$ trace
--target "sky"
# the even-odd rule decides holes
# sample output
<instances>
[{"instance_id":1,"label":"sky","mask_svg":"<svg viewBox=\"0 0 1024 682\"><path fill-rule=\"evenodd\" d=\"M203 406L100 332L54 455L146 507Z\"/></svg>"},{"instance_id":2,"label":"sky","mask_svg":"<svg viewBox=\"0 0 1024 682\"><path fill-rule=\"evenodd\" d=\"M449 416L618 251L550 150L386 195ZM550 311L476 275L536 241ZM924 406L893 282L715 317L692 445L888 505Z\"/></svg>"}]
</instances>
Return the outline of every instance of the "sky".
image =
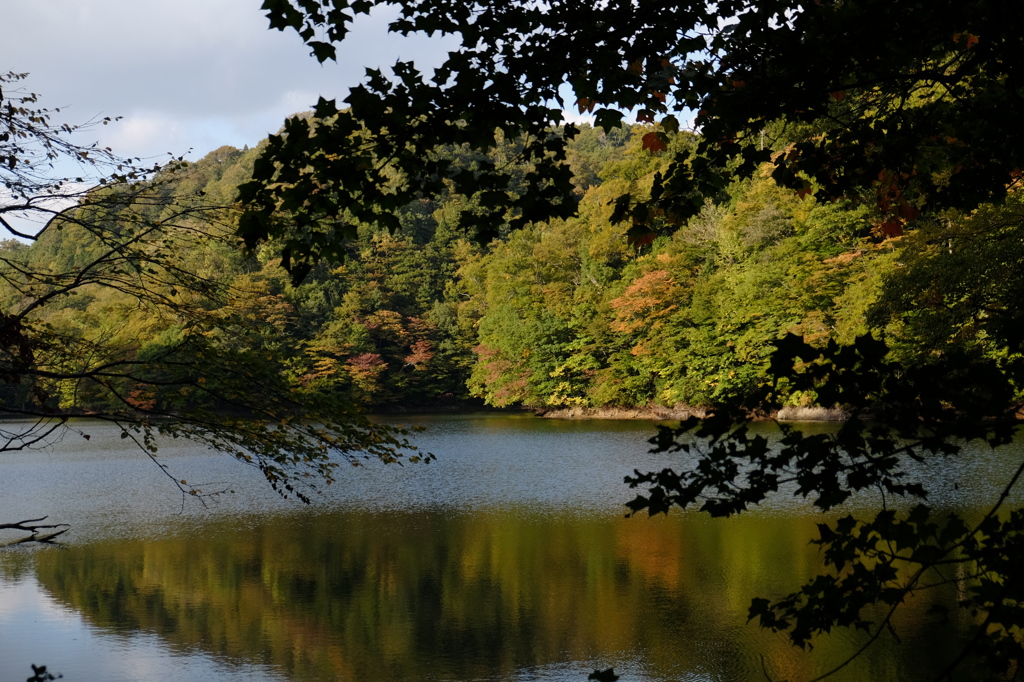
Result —
<instances>
[{"instance_id":1,"label":"sky","mask_svg":"<svg viewBox=\"0 0 1024 682\"><path fill-rule=\"evenodd\" d=\"M259 0L0 0L0 72L29 73L23 89L39 94L41 107L61 107L62 122L81 123L97 117L123 117L118 123L91 129L91 140L112 148L119 156L156 159L169 153L195 159L225 144L241 148L276 132L289 114L310 109L320 95L342 101L350 87L361 81L367 67L388 67L399 59L427 67L438 64L454 43L422 36L407 39L386 34L387 12L360 18L338 53L338 62L319 65L294 31L270 30Z\"/></svg>"}]
</instances>

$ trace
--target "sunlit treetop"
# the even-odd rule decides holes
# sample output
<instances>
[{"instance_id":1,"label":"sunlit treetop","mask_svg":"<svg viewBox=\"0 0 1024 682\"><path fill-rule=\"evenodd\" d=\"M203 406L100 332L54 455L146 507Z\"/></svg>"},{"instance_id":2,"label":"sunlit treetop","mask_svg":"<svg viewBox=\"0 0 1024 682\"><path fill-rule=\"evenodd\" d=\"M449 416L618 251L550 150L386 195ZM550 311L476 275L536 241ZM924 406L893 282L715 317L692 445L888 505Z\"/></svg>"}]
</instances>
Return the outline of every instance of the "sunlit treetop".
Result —
<instances>
[{"instance_id":1,"label":"sunlit treetop","mask_svg":"<svg viewBox=\"0 0 1024 682\"><path fill-rule=\"evenodd\" d=\"M652 153L670 154L668 142L689 121L701 137L695 151L675 152L666 172L656 179L650 198L621 197L615 218L643 227L656 215L676 225L698 210L706 198L720 198L731 178L769 162L778 183L826 201L846 196L868 201L876 210L879 233L897 234L924 211L947 207L970 208L985 200L997 200L1018 181L1024 149L1021 121L1023 87L1019 55L1024 47L1024 8L1014 2L776 0L705 2L612 1L594 4L575 1L448 2L421 0L401 3L390 28L395 33L455 36L461 43L433 73L399 61L388 74L374 69L340 106L320 100L315 121L293 118L271 142L242 198L248 209L241 233L251 244L272 235L287 238L286 262L299 277L316 259L340 257L334 244L357 220L394 228L394 209L410 200L449 189L476 197L489 212L471 217L481 239L493 238L500 224L513 226L574 212L571 173L562 160L576 127L560 124L566 109L592 114L597 125L611 128L626 119L653 124L643 146ZM358 14L368 14L378 3L365 0L265 0L264 6L273 28L297 30L319 61L331 59ZM458 173L432 152L439 146L464 145L483 151L496 145L495 135L521 141L521 158L532 165L524 192L509 193L509 170L493 164ZM292 232L273 216L281 208L296 219L300 229Z\"/></svg>"}]
</instances>

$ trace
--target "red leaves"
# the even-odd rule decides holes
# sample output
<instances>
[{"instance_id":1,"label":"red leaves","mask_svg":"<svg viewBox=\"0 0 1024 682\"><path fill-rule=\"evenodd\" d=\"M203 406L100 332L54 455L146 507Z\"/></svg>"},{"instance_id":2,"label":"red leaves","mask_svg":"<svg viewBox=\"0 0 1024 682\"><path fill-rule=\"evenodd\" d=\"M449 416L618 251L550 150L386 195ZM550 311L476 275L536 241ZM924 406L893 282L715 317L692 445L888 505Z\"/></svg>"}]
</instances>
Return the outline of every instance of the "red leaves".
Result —
<instances>
[{"instance_id":1,"label":"red leaves","mask_svg":"<svg viewBox=\"0 0 1024 682\"><path fill-rule=\"evenodd\" d=\"M382 359L380 354L372 353L364 353L352 357L347 360L348 365L359 370L368 370L386 365Z\"/></svg>"},{"instance_id":2,"label":"red leaves","mask_svg":"<svg viewBox=\"0 0 1024 682\"><path fill-rule=\"evenodd\" d=\"M610 304L615 313L615 320L610 323L610 327L616 332L631 333L658 325L660 320L677 310L681 292L673 276L667 270L655 270L638 277L618 298L612 300Z\"/></svg>"},{"instance_id":3,"label":"red leaves","mask_svg":"<svg viewBox=\"0 0 1024 682\"><path fill-rule=\"evenodd\" d=\"M588 98L580 97L576 102L577 107L580 114L593 112L595 104L596 104L595 100Z\"/></svg>"},{"instance_id":4,"label":"red leaves","mask_svg":"<svg viewBox=\"0 0 1024 682\"><path fill-rule=\"evenodd\" d=\"M655 240L657 233L646 226L642 225L635 225L628 230L626 235L628 244L637 248L651 244Z\"/></svg>"},{"instance_id":5,"label":"red leaves","mask_svg":"<svg viewBox=\"0 0 1024 682\"><path fill-rule=\"evenodd\" d=\"M897 213L899 217L906 221L913 221L917 219L919 215L918 209L914 206L905 202L901 202L897 207Z\"/></svg>"},{"instance_id":6,"label":"red leaves","mask_svg":"<svg viewBox=\"0 0 1024 682\"><path fill-rule=\"evenodd\" d=\"M979 36L965 32L952 35L954 43L959 43L964 40L967 49L973 48L979 41Z\"/></svg>"},{"instance_id":7,"label":"red leaves","mask_svg":"<svg viewBox=\"0 0 1024 682\"><path fill-rule=\"evenodd\" d=\"M906 197L907 185L916 173L916 171L906 172L897 174L887 170L883 170L878 175L878 180L875 184L875 190L877 197L877 207L885 219L874 228L875 233L887 238L899 237L904 234L904 227L906 223L915 221L919 216L919 209Z\"/></svg>"},{"instance_id":8,"label":"red leaves","mask_svg":"<svg viewBox=\"0 0 1024 682\"><path fill-rule=\"evenodd\" d=\"M892 238L901 236L904 234L903 223L899 218L890 218L876 227L876 230L883 236L887 238Z\"/></svg>"},{"instance_id":9,"label":"red leaves","mask_svg":"<svg viewBox=\"0 0 1024 682\"><path fill-rule=\"evenodd\" d=\"M403 358L406 364L418 369L424 368L434 355L430 342L425 340L419 340L412 343L410 347L410 354Z\"/></svg>"},{"instance_id":10,"label":"red leaves","mask_svg":"<svg viewBox=\"0 0 1024 682\"><path fill-rule=\"evenodd\" d=\"M155 407L157 403L155 391L149 387L139 385L132 389L126 398L126 402L136 409L144 411L151 410ZM90 439L88 435L82 434L86 439Z\"/></svg>"},{"instance_id":11,"label":"red leaves","mask_svg":"<svg viewBox=\"0 0 1024 682\"><path fill-rule=\"evenodd\" d=\"M653 154L657 154L667 150L667 136L663 133L654 131L646 134L642 139L642 149L650 152Z\"/></svg>"}]
</instances>

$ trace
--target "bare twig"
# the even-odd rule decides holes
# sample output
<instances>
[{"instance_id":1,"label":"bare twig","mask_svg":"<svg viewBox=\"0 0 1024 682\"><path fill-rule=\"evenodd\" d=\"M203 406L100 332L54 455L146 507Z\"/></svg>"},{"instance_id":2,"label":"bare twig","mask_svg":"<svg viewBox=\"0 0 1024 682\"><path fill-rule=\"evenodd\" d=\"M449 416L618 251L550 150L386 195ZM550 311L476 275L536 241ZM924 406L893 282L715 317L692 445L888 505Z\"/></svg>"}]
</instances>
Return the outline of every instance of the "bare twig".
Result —
<instances>
[{"instance_id":1,"label":"bare twig","mask_svg":"<svg viewBox=\"0 0 1024 682\"><path fill-rule=\"evenodd\" d=\"M49 517L46 516L34 519L30 519L11 523L0 523L0 530L14 530L29 533L30 535L11 542L6 543L0 546L10 546L32 542L36 542L52 544L54 539L70 530L70 525L65 523L51 524L42 524ZM44 533L42 531L53 531Z\"/></svg>"}]
</instances>

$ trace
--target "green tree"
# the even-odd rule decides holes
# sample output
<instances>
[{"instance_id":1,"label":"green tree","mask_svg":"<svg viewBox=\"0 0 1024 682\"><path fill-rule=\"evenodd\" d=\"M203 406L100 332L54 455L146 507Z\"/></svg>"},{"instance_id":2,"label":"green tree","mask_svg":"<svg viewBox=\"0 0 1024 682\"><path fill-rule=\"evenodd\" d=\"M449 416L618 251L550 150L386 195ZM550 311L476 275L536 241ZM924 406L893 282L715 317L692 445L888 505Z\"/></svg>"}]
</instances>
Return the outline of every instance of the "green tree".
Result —
<instances>
[{"instance_id":1,"label":"green tree","mask_svg":"<svg viewBox=\"0 0 1024 682\"><path fill-rule=\"evenodd\" d=\"M308 501L308 493L331 481L339 464L371 458L394 461L406 445L401 431L368 423L347 401L293 381L285 370L304 352L281 331L286 302L256 298L223 277L223 257L240 253L229 207L213 204L189 188L208 183L209 164L190 165L174 159L163 167L144 168L105 149L70 142L79 129L51 121L56 112L38 106L36 96L21 89L22 74L0 75L3 101L0 111L0 177L7 191L0 207L0 226L32 245L6 240L0 249L0 413L20 418L0 429L0 452L34 447L70 428L88 438L87 428L68 421L81 415L113 422L166 472L185 495L206 496L219 491L201 490L173 475L157 458L158 437L186 437L229 454L260 470L278 493ZM60 178L53 169L69 162L79 166L80 176ZM32 221L45 226L36 233L20 226Z\"/></svg>"},{"instance_id":2,"label":"green tree","mask_svg":"<svg viewBox=\"0 0 1024 682\"><path fill-rule=\"evenodd\" d=\"M812 189L820 199L868 195L878 212L878 227L894 233L923 210L949 206L965 208L1003 196L1024 164L1017 154L1018 73L1011 66L1020 47L1020 9L1010 2L941 3L815 2L796 0L608 4L583 10L572 2L556 2L542 10L528 4L461 3L455 7L433 0L403 3L391 27L396 33L444 33L463 41L431 78L409 63L397 63L390 78L377 70L347 98L348 110L322 100L316 114L329 123L312 127L307 119L292 119L284 136L272 136L253 183L242 192L250 208L241 230L251 241L270 234L285 236L296 265L303 268L314 255L333 255L328 217L350 211L367 221L391 227L395 210L417 196L437 194L446 179L489 209L467 221L488 238L511 210L513 225L573 213L573 170L562 163L577 127L554 128L568 106L592 112L601 127L614 128L629 110L642 122L660 120L662 127L645 135L645 148L663 151L688 110L697 112L694 125L702 132L695 155L674 152L651 197L634 203L624 196L619 211L650 227L655 214L666 214L675 222L700 209L706 196L722 197L735 171L748 174L764 162L772 163L774 178L791 188ZM269 0L263 4L275 29L296 28L321 61L334 55L331 42L343 38L354 15L368 12L375 3L364 0ZM509 169L491 161L466 173L432 151L439 145L466 145L477 150L496 147L495 130L503 140L523 136L522 156L533 166L523 179L528 191L513 198L502 195L512 179ZM299 230L287 236L269 217L279 200L296 213Z\"/></svg>"},{"instance_id":3,"label":"green tree","mask_svg":"<svg viewBox=\"0 0 1024 682\"><path fill-rule=\"evenodd\" d=\"M574 214L578 188L588 182L586 168L565 162L577 127L556 127L569 106L594 115L597 125L612 131L628 112L651 126L642 138L642 149L665 160L649 186L617 196L612 220L630 222L630 238L642 245L661 230L675 231L706 206L726 203L735 179L749 177L764 163L777 184L824 201L847 201L866 216L870 232L880 241L947 219L943 210L986 213L1016 191L1024 161L1021 121L1024 6L1009 1L729 0L722 2L510 2L415 0L401 3L391 31L454 35L462 43L431 76L401 61L388 76L376 70L348 96L344 111L322 99L317 106L318 126L293 118L283 135L272 137L241 197L247 208L239 232L252 245L269 236L286 240L286 265L299 279L319 258L338 256L338 215L394 228L396 210L414 199L433 196L450 186L481 208L462 217L487 242L502 224L517 227ZM784 338L767 361L770 381L745 398L726 399L716 419L661 433L655 444L666 450L687 451L694 435L708 443L695 469L638 475L633 484L651 487L632 504L653 513L696 503L714 514L739 512L788 480L829 510L854 491L872 487L886 494L925 496L908 477L904 462L954 452L956 439L984 438L994 446L1008 441L1021 372L1016 318L1006 298L987 311L989 293L972 298L943 285L927 274L913 281L936 300L954 304L953 318L968 333L990 326L1005 343L977 335L991 350L973 354L956 344L939 346L926 314L920 325L895 302L896 318L917 347L916 362L897 364L884 343L863 337L849 347ZM863 627L876 639L888 621L868 623L863 608L877 602L894 606L929 582L945 583L944 565L966 564L973 581L965 605L983 614L971 645L994 670L1010 670L1022 659L1018 540L1024 517L996 513L1017 477L978 526L954 517L937 523L924 505L908 515L884 510L874 519L823 524L819 541L835 572L776 604L756 600L750 613L768 627L787 629L797 644L836 625ZM869 427L854 419L835 437L803 438L788 432L780 454L735 425L736 408L769 406L795 390L878 417L882 423ZM272 28L295 28L320 61L331 58L354 16L378 4L367 0L264 0ZM522 139L525 193L508 193L513 178L507 166L491 162L458 170L434 151L440 144L492 150L500 139ZM751 249L786 236L777 214L764 213L738 231L717 233L719 252L738 262ZM824 230L810 226L802 238L824 250L844 241L850 221L838 220ZM693 146L672 146L688 110L700 135ZM736 289L756 296L763 273L751 271L750 286ZM925 248L915 262L947 267ZM873 297L867 285L854 296L863 311ZM276 221L278 207L293 212L294 225ZM913 579L903 580L894 565L909 564ZM964 662L956 654L947 671Z\"/></svg>"}]
</instances>

